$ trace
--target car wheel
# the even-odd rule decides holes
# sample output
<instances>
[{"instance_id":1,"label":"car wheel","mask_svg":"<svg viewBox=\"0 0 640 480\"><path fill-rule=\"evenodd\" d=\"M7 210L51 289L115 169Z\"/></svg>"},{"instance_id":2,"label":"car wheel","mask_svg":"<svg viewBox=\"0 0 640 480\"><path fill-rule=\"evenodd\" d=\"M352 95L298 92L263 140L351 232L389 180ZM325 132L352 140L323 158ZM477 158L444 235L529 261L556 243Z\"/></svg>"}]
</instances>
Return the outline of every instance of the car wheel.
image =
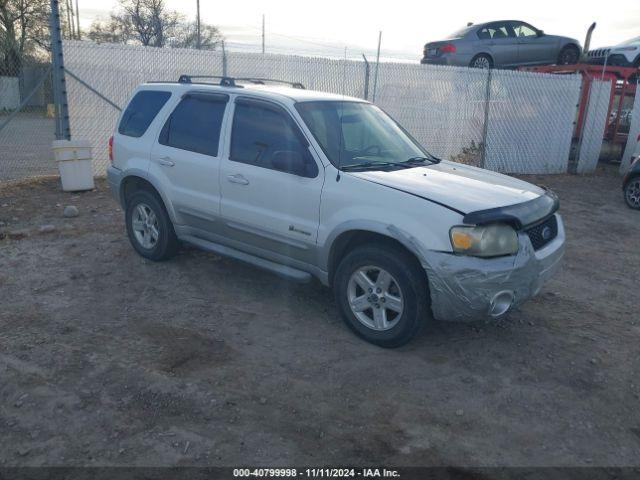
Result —
<instances>
[{"instance_id":1,"label":"car wheel","mask_svg":"<svg viewBox=\"0 0 640 480\"><path fill-rule=\"evenodd\" d=\"M627 204L630 208L636 209L640 209L640 176L633 178L629 180L624 189L624 194L625 200Z\"/></svg>"},{"instance_id":2,"label":"car wheel","mask_svg":"<svg viewBox=\"0 0 640 480\"><path fill-rule=\"evenodd\" d=\"M578 63L579 58L580 54L579 50L573 46L565 46L560 52L558 57L557 64L560 65L572 65Z\"/></svg>"},{"instance_id":3,"label":"car wheel","mask_svg":"<svg viewBox=\"0 0 640 480\"><path fill-rule=\"evenodd\" d=\"M395 245L391 247L381 244L356 248L343 258L336 271L333 285L335 297L345 323L360 337L381 347L394 348L405 344L418 333L430 315L428 289L425 273L417 262L407 253L397 251Z\"/></svg>"},{"instance_id":4,"label":"car wheel","mask_svg":"<svg viewBox=\"0 0 640 480\"><path fill-rule=\"evenodd\" d=\"M171 258L177 252L178 242L172 223L160 199L154 194L145 190L135 192L128 200L125 217L127 231L130 241L135 250L142 256L153 261L161 261Z\"/></svg>"},{"instance_id":5,"label":"car wheel","mask_svg":"<svg viewBox=\"0 0 640 480\"><path fill-rule=\"evenodd\" d=\"M489 69L493 68L493 60L489 55L485 54L479 54L474 57L471 61L469 66L472 68Z\"/></svg>"}]
</instances>

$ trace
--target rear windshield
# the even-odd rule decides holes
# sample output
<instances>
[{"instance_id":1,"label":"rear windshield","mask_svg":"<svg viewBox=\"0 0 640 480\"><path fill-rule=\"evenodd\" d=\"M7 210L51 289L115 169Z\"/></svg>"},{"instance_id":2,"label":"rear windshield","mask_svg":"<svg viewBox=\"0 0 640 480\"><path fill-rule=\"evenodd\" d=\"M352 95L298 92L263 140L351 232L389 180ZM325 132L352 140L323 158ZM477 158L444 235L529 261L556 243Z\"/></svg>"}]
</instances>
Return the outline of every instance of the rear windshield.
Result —
<instances>
[{"instance_id":1,"label":"rear windshield","mask_svg":"<svg viewBox=\"0 0 640 480\"><path fill-rule=\"evenodd\" d=\"M171 92L147 90L138 92L133 98L126 109L122 117L118 130L120 134L132 137L141 137L146 131L153 120L160 110L171 96Z\"/></svg>"},{"instance_id":2,"label":"rear windshield","mask_svg":"<svg viewBox=\"0 0 640 480\"><path fill-rule=\"evenodd\" d=\"M471 25L473 26L468 26L456 31L449 35L446 39L450 39L461 38L465 37L471 30L475 28L475 26Z\"/></svg>"}]
</instances>

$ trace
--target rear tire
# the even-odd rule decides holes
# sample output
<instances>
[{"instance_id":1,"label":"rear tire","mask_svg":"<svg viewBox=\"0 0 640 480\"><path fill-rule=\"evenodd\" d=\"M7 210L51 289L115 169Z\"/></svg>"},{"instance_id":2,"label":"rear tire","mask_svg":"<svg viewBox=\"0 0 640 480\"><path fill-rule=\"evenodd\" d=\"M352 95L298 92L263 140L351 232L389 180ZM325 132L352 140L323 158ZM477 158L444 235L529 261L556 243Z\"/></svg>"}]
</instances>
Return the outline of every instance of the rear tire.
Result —
<instances>
[{"instance_id":1,"label":"rear tire","mask_svg":"<svg viewBox=\"0 0 640 480\"><path fill-rule=\"evenodd\" d=\"M133 247L143 257L153 261L161 261L169 259L177 253L178 247L178 241L171 221L161 200L153 193L146 190L141 190L132 194L127 200L125 217L128 236Z\"/></svg>"},{"instance_id":2,"label":"rear tire","mask_svg":"<svg viewBox=\"0 0 640 480\"><path fill-rule=\"evenodd\" d=\"M558 56L557 65L570 65L577 64L579 60L580 54L579 49L571 45L563 47Z\"/></svg>"},{"instance_id":3,"label":"rear tire","mask_svg":"<svg viewBox=\"0 0 640 480\"><path fill-rule=\"evenodd\" d=\"M344 257L337 268L333 284L334 294L343 319L349 328L366 341L385 348L394 348L406 344L420 331L430 316L428 286L425 273L416 260L407 253L384 244L372 244L356 248Z\"/></svg>"},{"instance_id":4,"label":"rear tire","mask_svg":"<svg viewBox=\"0 0 640 480\"><path fill-rule=\"evenodd\" d=\"M469 65L470 68L490 69L494 67L493 60L489 55L485 54L478 54L472 59Z\"/></svg>"}]
</instances>

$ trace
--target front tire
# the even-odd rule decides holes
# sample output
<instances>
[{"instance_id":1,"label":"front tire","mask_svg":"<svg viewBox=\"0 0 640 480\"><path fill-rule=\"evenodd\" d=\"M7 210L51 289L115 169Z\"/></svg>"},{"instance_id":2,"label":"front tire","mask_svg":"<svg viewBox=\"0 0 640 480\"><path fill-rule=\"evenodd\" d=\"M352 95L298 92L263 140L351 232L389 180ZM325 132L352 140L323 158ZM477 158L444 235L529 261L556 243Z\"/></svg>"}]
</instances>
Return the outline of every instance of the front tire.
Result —
<instances>
[{"instance_id":1,"label":"front tire","mask_svg":"<svg viewBox=\"0 0 640 480\"><path fill-rule=\"evenodd\" d=\"M640 176L636 176L628 181L629 182L625 185L624 192L625 201L630 208L640 210Z\"/></svg>"},{"instance_id":2,"label":"front tire","mask_svg":"<svg viewBox=\"0 0 640 480\"><path fill-rule=\"evenodd\" d=\"M428 286L425 273L415 259L405 252L399 251L395 245L376 244L356 248L344 257L337 268L333 284L335 298L345 323L359 336L369 342L385 348L394 348L406 344L421 330L429 316Z\"/></svg>"},{"instance_id":3,"label":"front tire","mask_svg":"<svg viewBox=\"0 0 640 480\"><path fill-rule=\"evenodd\" d=\"M577 64L579 60L580 55L580 51L574 46L569 45L564 47L560 52L558 56L557 65L570 65Z\"/></svg>"},{"instance_id":4,"label":"front tire","mask_svg":"<svg viewBox=\"0 0 640 480\"><path fill-rule=\"evenodd\" d=\"M176 254L178 247L178 241L172 223L164 206L158 196L146 190L141 190L134 193L127 201L125 218L127 231L130 241L135 250L143 257L153 261L161 261L169 259Z\"/></svg>"}]
</instances>

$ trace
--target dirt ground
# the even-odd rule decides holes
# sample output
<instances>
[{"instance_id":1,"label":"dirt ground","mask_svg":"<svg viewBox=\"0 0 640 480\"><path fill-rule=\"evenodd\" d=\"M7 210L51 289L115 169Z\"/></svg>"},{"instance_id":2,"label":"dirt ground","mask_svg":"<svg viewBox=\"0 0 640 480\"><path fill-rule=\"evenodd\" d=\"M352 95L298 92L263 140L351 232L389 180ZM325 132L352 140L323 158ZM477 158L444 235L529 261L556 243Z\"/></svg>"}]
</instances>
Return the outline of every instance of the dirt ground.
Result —
<instances>
[{"instance_id":1,"label":"dirt ground","mask_svg":"<svg viewBox=\"0 0 640 480\"><path fill-rule=\"evenodd\" d=\"M384 350L358 340L341 322L330 292L317 284L297 286L240 263L187 248L167 263L151 263L136 255L126 239L122 213L101 180L94 192L72 195L61 192L57 179L0 189L0 285L0 466L48 465L392 465L640 466L640 316L638 308L638 282L640 278L640 213L625 207L615 167L602 167L596 175L528 177L530 181L549 186L558 193L569 239L563 271L545 286L541 294L499 322L476 324L432 323L422 336L400 350ZM72 204L80 208L78 218L62 218L63 207Z\"/></svg>"}]
</instances>

